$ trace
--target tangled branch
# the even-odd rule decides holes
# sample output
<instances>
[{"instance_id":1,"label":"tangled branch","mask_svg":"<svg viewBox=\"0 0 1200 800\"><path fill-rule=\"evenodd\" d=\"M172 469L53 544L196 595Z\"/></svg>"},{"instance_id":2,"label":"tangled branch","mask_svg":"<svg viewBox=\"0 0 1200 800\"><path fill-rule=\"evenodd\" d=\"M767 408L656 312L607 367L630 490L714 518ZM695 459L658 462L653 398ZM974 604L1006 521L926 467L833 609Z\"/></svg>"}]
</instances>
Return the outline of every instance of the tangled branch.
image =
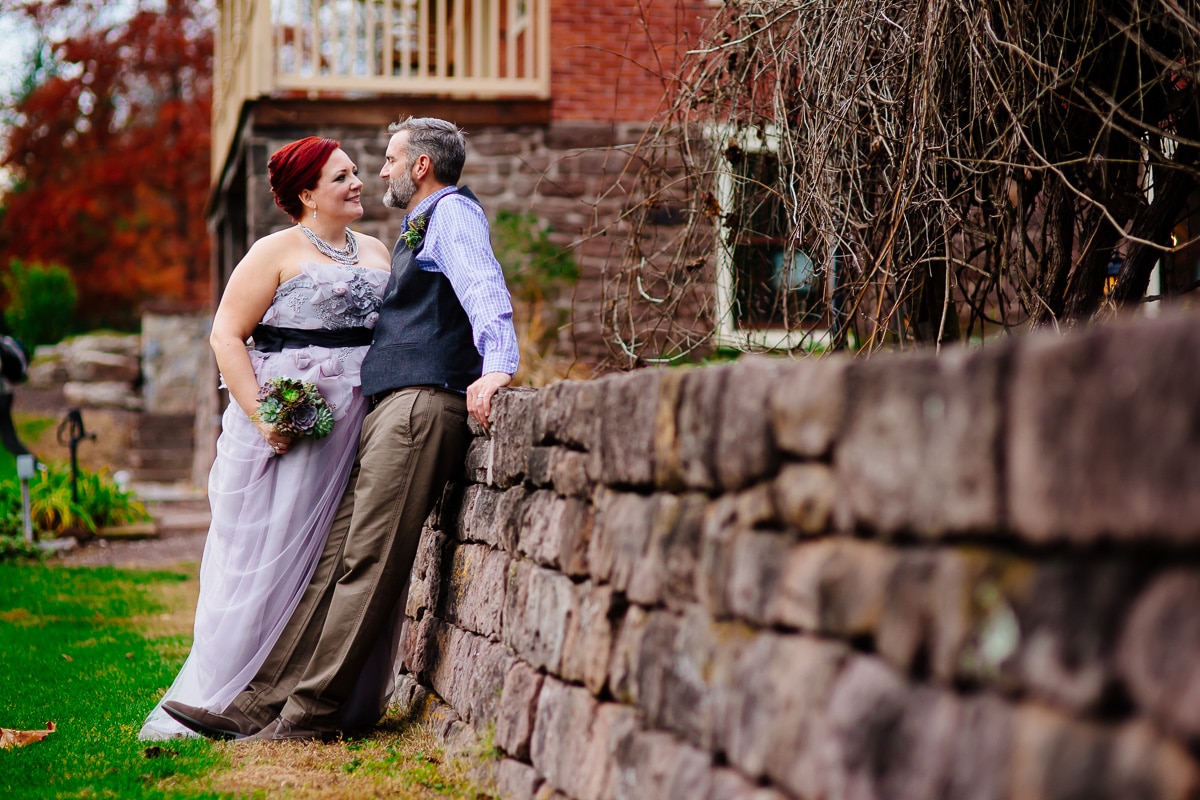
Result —
<instances>
[{"instance_id":1,"label":"tangled branch","mask_svg":"<svg viewBox=\"0 0 1200 800\"><path fill-rule=\"evenodd\" d=\"M711 23L702 46L687 53L666 107L636 151L625 185L634 187L628 211L609 229L623 249L612 256L604 285L605 333L619 365L691 358L723 345L752 349L766 340L738 336L751 329L776 329L790 350L849 346L864 350L993 335L1019 326L1075 324L1142 301L1154 263L1188 242L1173 243L1171 234L1200 178L1200 11L1176 0L1127 0L1123 2L1004 0L744 0L726 3ZM1194 275L1172 289L1168 278L1163 295L1191 291Z\"/></svg>"}]
</instances>

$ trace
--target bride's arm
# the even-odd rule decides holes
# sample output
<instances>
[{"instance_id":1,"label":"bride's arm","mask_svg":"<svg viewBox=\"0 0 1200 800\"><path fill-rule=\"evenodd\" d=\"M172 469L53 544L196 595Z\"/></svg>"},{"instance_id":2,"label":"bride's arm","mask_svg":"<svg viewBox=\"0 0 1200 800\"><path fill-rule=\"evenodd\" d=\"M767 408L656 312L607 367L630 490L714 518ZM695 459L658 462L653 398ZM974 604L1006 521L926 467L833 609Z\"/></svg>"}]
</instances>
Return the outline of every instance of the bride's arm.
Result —
<instances>
[{"instance_id":1,"label":"bride's arm","mask_svg":"<svg viewBox=\"0 0 1200 800\"><path fill-rule=\"evenodd\" d=\"M279 248L268 238L255 243L247 254L232 272L213 320L210 341L219 369L233 399L249 417L257 410L259 385L244 344L269 307L280 282ZM271 426L261 422L255 423L268 442L285 441L289 438L274 434Z\"/></svg>"}]
</instances>

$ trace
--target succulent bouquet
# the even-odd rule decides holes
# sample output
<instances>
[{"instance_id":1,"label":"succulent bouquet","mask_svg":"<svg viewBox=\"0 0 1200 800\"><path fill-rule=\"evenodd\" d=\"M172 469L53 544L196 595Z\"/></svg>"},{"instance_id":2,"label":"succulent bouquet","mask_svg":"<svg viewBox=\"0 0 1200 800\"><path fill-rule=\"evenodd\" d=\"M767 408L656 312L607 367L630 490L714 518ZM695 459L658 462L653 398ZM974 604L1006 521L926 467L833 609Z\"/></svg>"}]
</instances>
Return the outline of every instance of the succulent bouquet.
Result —
<instances>
[{"instance_id":1,"label":"succulent bouquet","mask_svg":"<svg viewBox=\"0 0 1200 800\"><path fill-rule=\"evenodd\" d=\"M293 437L310 436L316 440L331 433L334 424L333 409L312 382L284 377L276 377L267 380L261 388L258 396L259 402L254 418L273 425L281 433Z\"/></svg>"}]
</instances>

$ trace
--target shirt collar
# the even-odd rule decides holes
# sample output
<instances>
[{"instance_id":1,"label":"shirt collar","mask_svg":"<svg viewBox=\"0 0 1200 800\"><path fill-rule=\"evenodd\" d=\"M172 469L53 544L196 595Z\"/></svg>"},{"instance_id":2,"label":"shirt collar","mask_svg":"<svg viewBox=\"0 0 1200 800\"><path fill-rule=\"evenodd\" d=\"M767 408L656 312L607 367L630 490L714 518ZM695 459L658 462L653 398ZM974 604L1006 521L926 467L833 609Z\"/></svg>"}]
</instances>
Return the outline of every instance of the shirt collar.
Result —
<instances>
[{"instance_id":1,"label":"shirt collar","mask_svg":"<svg viewBox=\"0 0 1200 800\"><path fill-rule=\"evenodd\" d=\"M458 186L448 186L435 192L423 200L409 213L404 217L404 227L407 228L410 222L419 215L424 214L439 200L446 195L457 191Z\"/></svg>"}]
</instances>

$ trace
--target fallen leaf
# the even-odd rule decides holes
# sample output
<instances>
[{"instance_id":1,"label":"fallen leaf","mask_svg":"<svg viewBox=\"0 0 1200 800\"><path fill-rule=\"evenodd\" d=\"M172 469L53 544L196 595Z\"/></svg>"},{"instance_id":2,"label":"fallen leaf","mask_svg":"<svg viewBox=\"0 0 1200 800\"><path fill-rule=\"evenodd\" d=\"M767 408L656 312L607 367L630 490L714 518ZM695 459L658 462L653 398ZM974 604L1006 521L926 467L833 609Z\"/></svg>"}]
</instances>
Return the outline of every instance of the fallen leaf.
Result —
<instances>
[{"instance_id":1,"label":"fallen leaf","mask_svg":"<svg viewBox=\"0 0 1200 800\"><path fill-rule=\"evenodd\" d=\"M67 654L63 654L62 656L64 660L68 661L69 662L73 662L73 658Z\"/></svg>"},{"instance_id":2,"label":"fallen leaf","mask_svg":"<svg viewBox=\"0 0 1200 800\"><path fill-rule=\"evenodd\" d=\"M22 746L40 741L57 729L52 721L46 723L46 730L24 731L4 728L0 728L0 748L8 748Z\"/></svg>"}]
</instances>

